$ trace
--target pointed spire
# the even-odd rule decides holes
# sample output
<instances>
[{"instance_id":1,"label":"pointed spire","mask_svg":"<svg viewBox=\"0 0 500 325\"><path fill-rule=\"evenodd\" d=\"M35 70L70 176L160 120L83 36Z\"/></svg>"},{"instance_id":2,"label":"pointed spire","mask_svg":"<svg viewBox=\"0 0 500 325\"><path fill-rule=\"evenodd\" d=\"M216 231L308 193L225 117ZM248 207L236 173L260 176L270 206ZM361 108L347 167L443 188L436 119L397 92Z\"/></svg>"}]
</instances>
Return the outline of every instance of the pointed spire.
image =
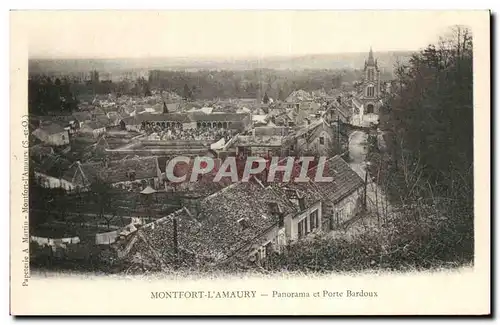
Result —
<instances>
[{"instance_id":1,"label":"pointed spire","mask_svg":"<svg viewBox=\"0 0 500 325\"><path fill-rule=\"evenodd\" d=\"M370 49L368 59L366 63L368 65L375 65L375 61L374 59L372 47L370 45Z\"/></svg>"}]
</instances>

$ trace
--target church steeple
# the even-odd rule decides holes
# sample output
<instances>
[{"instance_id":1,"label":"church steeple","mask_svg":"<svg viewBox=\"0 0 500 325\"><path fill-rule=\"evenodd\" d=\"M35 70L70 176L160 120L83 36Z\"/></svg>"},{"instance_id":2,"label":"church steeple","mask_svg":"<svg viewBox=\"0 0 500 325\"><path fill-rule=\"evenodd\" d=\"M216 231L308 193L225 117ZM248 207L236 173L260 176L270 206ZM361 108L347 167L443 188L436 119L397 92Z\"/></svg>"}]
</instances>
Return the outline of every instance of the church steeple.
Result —
<instances>
[{"instance_id":1,"label":"church steeple","mask_svg":"<svg viewBox=\"0 0 500 325\"><path fill-rule=\"evenodd\" d=\"M375 65L375 61L374 59L372 47L370 47L370 49L367 62L365 63L369 66L371 66Z\"/></svg>"}]
</instances>

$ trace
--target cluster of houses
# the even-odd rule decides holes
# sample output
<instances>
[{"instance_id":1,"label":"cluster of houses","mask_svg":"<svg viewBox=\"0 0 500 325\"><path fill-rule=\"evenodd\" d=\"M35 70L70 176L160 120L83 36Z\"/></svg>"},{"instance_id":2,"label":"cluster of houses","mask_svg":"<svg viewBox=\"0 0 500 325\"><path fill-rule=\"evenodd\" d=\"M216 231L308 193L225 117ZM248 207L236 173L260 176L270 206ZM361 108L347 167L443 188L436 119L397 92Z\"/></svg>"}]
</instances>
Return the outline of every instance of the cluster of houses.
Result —
<instances>
[{"instance_id":1,"label":"cluster of houses","mask_svg":"<svg viewBox=\"0 0 500 325\"><path fill-rule=\"evenodd\" d=\"M205 263L214 264L227 262L233 259L256 262L264 260L269 254L281 252L285 246L297 241L307 239L342 228L355 216L361 207L363 191L363 181L341 157L335 156L327 161L329 176L335 177L333 183L267 184L256 178L249 182L232 184L213 194L193 201L177 211L142 227L134 234L120 243L120 247L127 247L127 258L131 261L154 267L168 265L177 261L193 266ZM311 168L310 173L316 172Z\"/></svg>"},{"instance_id":2,"label":"cluster of houses","mask_svg":"<svg viewBox=\"0 0 500 325\"><path fill-rule=\"evenodd\" d=\"M70 191L87 191L94 182L101 181L128 192L150 193L176 191L185 198L183 207L174 213L145 225L113 244L122 257L155 265L169 263L168 257L177 260L216 263L238 258L260 261L273 252L278 252L291 242L334 230L344 226L357 215L362 204L364 182L341 157L348 151L348 137L341 125L367 126L377 123L380 108L381 84L378 65L371 50L364 66L364 77L359 92L354 94L309 93L302 90L295 91L284 101L270 101L266 104L252 101L215 101L211 104L189 105L180 101L167 103L161 95L154 94L155 103L145 109L151 99L113 98L94 99L92 104L82 103L83 109L70 115L55 117L32 117L32 146L30 152L37 181L44 187L58 187ZM244 158L249 156L274 157L299 156L329 156L326 170L334 181L326 183L295 183L269 184L257 177L246 183L202 182L174 187L165 176L166 166L171 159L178 155L189 156L209 156L215 159L223 159L229 156ZM125 254L120 247L127 247Z\"/></svg>"}]
</instances>

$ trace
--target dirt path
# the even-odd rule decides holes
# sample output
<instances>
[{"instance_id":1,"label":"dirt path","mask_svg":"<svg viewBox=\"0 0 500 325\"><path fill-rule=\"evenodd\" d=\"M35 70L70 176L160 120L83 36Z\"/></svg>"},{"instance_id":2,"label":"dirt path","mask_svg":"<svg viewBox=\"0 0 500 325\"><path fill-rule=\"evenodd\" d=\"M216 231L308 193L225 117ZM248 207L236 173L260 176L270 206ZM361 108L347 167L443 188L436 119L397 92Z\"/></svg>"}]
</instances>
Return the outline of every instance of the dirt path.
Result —
<instances>
[{"instance_id":1,"label":"dirt path","mask_svg":"<svg viewBox=\"0 0 500 325\"><path fill-rule=\"evenodd\" d=\"M349 152L351 161L349 165L363 180L367 179L367 206L373 210L371 211L378 211L379 215L384 215L391 212L391 208L385 195L381 189L372 179L373 175L369 175L366 179L366 156L368 152L368 142L367 144L368 135L362 131L355 131L350 135L349 142Z\"/></svg>"}]
</instances>

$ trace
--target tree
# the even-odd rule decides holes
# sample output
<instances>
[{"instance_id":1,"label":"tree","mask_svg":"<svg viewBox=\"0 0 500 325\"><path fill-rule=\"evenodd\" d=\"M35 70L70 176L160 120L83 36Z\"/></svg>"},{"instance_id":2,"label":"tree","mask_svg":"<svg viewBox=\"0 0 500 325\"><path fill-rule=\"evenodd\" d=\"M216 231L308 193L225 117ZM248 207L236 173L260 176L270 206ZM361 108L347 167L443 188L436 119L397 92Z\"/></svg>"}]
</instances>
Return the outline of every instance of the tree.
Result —
<instances>
[{"instance_id":1,"label":"tree","mask_svg":"<svg viewBox=\"0 0 500 325\"><path fill-rule=\"evenodd\" d=\"M398 204L408 208L415 218L427 217L422 211L434 210L434 214L442 216L450 221L449 225L436 231L435 236L447 245L468 256L473 256L473 101L473 56L472 37L470 31L462 26L456 26L435 45L430 45L420 52L413 55L408 64L396 67L396 88L387 97L381 112L381 126L386 132L387 151L388 158L377 159L384 162L380 169L381 181L394 204ZM455 243L460 242L460 247Z\"/></svg>"}]
</instances>

